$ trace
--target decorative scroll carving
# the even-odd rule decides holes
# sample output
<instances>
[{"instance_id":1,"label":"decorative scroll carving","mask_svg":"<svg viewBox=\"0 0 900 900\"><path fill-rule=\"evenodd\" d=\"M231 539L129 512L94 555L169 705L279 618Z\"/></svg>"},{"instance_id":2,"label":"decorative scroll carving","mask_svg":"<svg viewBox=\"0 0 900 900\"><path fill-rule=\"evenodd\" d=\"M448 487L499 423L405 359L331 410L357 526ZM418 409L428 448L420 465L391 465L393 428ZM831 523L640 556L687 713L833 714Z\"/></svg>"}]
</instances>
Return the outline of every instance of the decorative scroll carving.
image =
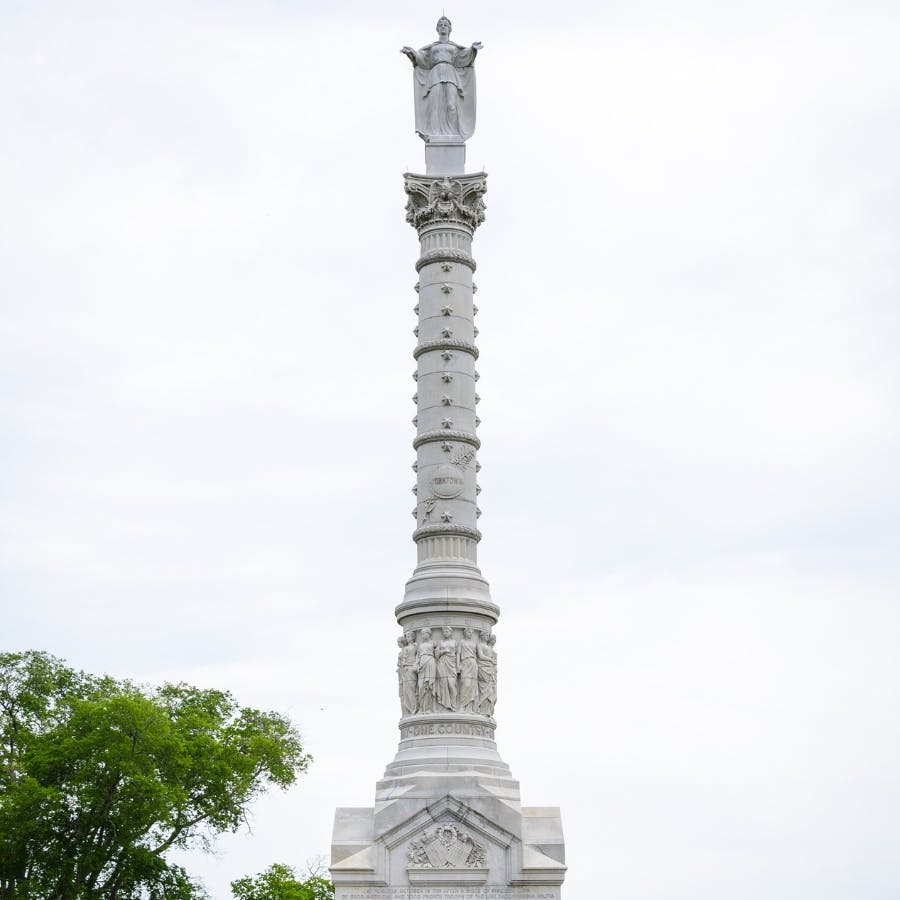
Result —
<instances>
[{"instance_id":1,"label":"decorative scroll carving","mask_svg":"<svg viewBox=\"0 0 900 900\"><path fill-rule=\"evenodd\" d=\"M478 542L481 540L482 534L478 529L463 525L458 524L450 525L442 525L437 523L422 526L416 529L412 536L415 542L423 538L439 535L445 536L450 535L455 535L470 538Z\"/></svg>"},{"instance_id":2,"label":"decorative scroll carving","mask_svg":"<svg viewBox=\"0 0 900 900\"><path fill-rule=\"evenodd\" d=\"M423 354L432 350L444 350L443 355L445 359L449 359L445 354L449 353L449 358L452 358L452 351L457 350L471 354L477 359L479 354L477 349L474 345L462 340L446 338L420 343L414 350L413 355L416 359Z\"/></svg>"},{"instance_id":3,"label":"decorative scroll carving","mask_svg":"<svg viewBox=\"0 0 900 900\"><path fill-rule=\"evenodd\" d=\"M482 198L487 191L485 175L481 174L452 178L448 176L434 177L406 174L404 178L408 201L406 207L406 220L417 229L434 224L453 224L462 225L474 230L485 220L484 205Z\"/></svg>"},{"instance_id":4,"label":"decorative scroll carving","mask_svg":"<svg viewBox=\"0 0 900 900\"><path fill-rule=\"evenodd\" d=\"M469 444L480 449L480 440L474 435L467 432L457 431L436 430L424 433L416 437L413 442L413 448L416 449L423 444L431 442L442 442L452 440Z\"/></svg>"},{"instance_id":5,"label":"decorative scroll carving","mask_svg":"<svg viewBox=\"0 0 900 900\"><path fill-rule=\"evenodd\" d=\"M474 272L476 268L476 262L469 254L464 251L447 248L437 248L428 251L421 255L417 261L416 268L418 273L423 267L432 263L450 261L468 266Z\"/></svg>"},{"instance_id":6,"label":"decorative scroll carving","mask_svg":"<svg viewBox=\"0 0 900 900\"><path fill-rule=\"evenodd\" d=\"M407 849L407 859L410 868L484 868L487 864L485 847L455 825L448 823L437 825L432 833L426 829L418 840L410 842Z\"/></svg>"}]
</instances>

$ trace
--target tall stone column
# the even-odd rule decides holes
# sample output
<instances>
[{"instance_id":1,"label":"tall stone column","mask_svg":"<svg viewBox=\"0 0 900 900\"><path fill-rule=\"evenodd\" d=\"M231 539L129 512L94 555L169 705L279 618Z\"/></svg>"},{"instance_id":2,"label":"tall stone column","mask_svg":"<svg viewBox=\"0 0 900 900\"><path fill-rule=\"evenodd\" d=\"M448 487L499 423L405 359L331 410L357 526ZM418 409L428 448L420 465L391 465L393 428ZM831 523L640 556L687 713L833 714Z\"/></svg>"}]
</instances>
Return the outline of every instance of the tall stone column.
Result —
<instances>
[{"instance_id":1,"label":"tall stone column","mask_svg":"<svg viewBox=\"0 0 900 900\"><path fill-rule=\"evenodd\" d=\"M405 175L406 219L418 232L415 369L415 531L417 563L395 614L399 625L397 671L401 711L399 749L376 786L374 807L337 809L333 834L331 871L338 900L439 900L443 897L502 900L557 900L565 873L563 837L559 809L521 806L519 786L500 756L495 741L498 664L494 628L500 614L478 565L478 386L473 235L484 219L485 173L464 174L465 141L474 126L474 60L480 45L464 48L449 41L449 20L438 21L439 41L418 51L404 48L414 67L417 130L426 142L426 173Z\"/></svg>"}]
</instances>

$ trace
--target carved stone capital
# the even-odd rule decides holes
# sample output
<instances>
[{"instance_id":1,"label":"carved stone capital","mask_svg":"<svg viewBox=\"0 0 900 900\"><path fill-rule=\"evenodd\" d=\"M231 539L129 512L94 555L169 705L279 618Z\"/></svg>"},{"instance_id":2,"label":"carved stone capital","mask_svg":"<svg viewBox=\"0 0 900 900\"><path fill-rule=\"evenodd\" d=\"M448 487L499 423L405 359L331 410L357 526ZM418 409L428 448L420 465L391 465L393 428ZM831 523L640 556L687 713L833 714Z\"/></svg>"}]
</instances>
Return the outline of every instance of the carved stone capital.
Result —
<instances>
[{"instance_id":1,"label":"carved stone capital","mask_svg":"<svg viewBox=\"0 0 900 900\"><path fill-rule=\"evenodd\" d=\"M405 191L408 197L405 220L418 229L431 225L449 224L462 225L474 231L484 220L484 204L482 198L486 191L486 176L482 173L452 177L446 176L439 177L411 174L404 175Z\"/></svg>"}]
</instances>

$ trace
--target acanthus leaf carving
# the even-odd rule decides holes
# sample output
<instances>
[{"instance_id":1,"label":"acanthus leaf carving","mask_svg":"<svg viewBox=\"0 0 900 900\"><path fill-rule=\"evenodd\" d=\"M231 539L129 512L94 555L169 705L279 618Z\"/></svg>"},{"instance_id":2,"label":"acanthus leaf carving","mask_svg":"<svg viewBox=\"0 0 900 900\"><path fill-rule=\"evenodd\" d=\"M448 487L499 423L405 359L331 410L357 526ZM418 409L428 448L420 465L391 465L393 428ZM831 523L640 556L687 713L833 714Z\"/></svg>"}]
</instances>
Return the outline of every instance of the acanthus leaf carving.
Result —
<instances>
[{"instance_id":1,"label":"acanthus leaf carving","mask_svg":"<svg viewBox=\"0 0 900 900\"><path fill-rule=\"evenodd\" d=\"M405 174L405 190L408 196L406 208L406 221L417 229L430 224L458 223L475 230L485 219L483 196L486 192L486 177L482 174L452 178L448 176L434 177Z\"/></svg>"}]
</instances>

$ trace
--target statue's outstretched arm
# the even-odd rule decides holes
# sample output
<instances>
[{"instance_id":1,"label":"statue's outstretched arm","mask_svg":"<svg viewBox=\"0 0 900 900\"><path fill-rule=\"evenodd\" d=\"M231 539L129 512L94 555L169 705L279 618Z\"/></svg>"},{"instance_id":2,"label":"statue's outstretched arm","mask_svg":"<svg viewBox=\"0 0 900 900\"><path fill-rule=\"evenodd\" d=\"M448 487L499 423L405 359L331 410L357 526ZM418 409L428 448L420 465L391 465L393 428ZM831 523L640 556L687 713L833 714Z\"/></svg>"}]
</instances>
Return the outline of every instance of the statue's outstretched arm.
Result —
<instances>
[{"instance_id":1,"label":"statue's outstretched arm","mask_svg":"<svg viewBox=\"0 0 900 900\"><path fill-rule=\"evenodd\" d=\"M400 52L407 56L410 60L413 65L417 65L418 61L416 51L412 48L408 46L404 46Z\"/></svg>"}]
</instances>

